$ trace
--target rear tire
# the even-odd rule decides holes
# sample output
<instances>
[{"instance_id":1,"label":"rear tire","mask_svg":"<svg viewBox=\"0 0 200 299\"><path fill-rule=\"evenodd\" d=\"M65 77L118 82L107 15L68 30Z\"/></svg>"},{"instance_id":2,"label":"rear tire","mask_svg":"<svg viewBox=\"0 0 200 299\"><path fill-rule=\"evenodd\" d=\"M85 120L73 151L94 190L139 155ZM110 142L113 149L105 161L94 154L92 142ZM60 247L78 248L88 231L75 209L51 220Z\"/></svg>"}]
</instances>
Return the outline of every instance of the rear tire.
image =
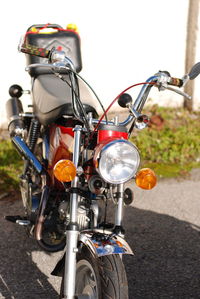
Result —
<instances>
[{"instance_id":1,"label":"rear tire","mask_svg":"<svg viewBox=\"0 0 200 299\"><path fill-rule=\"evenodd\" d=\"M76 294L79 295L84 294L88 294L90 299L128 299L128 286L126 274L123 263L119 255L109 255L97 258L94 257L86 247L83 247L82 252L77 255L77 263L76 286ZM64 273L63 276L61 286L60 298L64 298Z\"/></svg>"}]
</instances>

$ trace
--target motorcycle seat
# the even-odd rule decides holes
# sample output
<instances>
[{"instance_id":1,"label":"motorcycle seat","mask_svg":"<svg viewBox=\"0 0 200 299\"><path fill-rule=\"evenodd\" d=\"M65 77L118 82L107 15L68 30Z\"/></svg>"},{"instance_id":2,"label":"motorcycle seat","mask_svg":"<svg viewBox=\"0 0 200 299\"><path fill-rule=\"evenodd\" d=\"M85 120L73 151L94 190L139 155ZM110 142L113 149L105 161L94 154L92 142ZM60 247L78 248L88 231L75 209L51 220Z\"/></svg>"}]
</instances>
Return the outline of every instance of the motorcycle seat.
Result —
<instances>
[{"instance_id":1,"label":"motorcycle seat","mask_svg":"<svg viewBox=\"0 0 200 299\"><path fill-rule=\"evenodd\" d=\"M43 75L40 75L33 79L32 90L33 109L36 116L43 125L48 125L54 122L58 119L64 115L70 116L74 115L72 107L72 100L71 89L69 85L53 74L47 74ZM85 85L79 79L80 98L87 113L91 112L94 118L98 118L98 114L95 108L96 101ZM66 80L70 83L68 75L64 75Z\"/></svg>"}]
</instances>

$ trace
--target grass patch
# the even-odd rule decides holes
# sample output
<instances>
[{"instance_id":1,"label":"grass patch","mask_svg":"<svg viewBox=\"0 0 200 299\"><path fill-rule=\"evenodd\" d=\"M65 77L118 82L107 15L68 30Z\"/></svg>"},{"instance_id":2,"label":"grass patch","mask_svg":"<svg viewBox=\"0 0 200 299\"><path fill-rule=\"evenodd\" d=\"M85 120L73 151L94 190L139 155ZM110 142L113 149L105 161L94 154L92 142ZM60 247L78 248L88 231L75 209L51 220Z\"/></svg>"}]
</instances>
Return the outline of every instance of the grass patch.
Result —
<instances>
[{"instance_id":1,"label":"grass patch","mask_svg":"<svg viewBox=\"0 0 200 299\"><path fill-rule=\"evenodd\" d=\"M10 192L19 190L19 175L21 174L22 170L22 161L19 155L12 144L10 140L0 140L0 192Z\"/></svg>"},{"instance_id":2,"label":"grass patch","mask_svg":"<svg viewBox=\"0 0 200 299\"><path fill-rule=\"evenodd\" d=\"M156 175L161 178L166 178L183 177L187 177L189 172L194 168L200 168L200 163L193 163L187 164L182 166L178 164L170 164L164 163L166 164L160 163L161 164L144 162L145 163L142 163L144 167L148 167L155 171Z\"/></svg>"},{"instance_id":3,"label":"grass patch","mask_svg":"<svg viewBox=\"0 0 200 299\"><path fill-rule=\"evenodd\" d=\"M150 122L150 127L141 131L135 131L130 140L137 145L140 151L142 159L142 166L148 167L152 167L160 177L174 177L187 174L192 168L200 167L200 113L195 112L191 113L183 109L165 108L154 105L154 106L149 109L145 112L153 122ZM155 123L152 119L156 119Z\"/></svg>"}]
</instances>

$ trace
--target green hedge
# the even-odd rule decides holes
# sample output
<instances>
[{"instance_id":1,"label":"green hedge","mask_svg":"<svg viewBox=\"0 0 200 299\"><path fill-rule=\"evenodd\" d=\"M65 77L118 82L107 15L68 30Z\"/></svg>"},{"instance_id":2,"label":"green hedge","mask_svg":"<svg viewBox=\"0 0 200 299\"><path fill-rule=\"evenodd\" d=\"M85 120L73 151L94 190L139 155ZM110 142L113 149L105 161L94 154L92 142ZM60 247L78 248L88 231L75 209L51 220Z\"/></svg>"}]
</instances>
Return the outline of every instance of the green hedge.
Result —
<instances>
[{"instance_id":1,"label":"green hedge","mask_svg":"<svg viewBox=\"0 0 200 299\"><path fill-rule=\"evenodd\" d=\"M151 165L158 171L161 176L171 176L178 175L187 171L194 167L200 167L200 113L190 113L182 109L163 108L163 107L154 106L144 112L151 117L155 115L163 119L162 129L160 126L153 125L141 131L134 132L131 137L131 141L136 144L140 151L143 162L143 165ZM166 168L166 174L164 173Z\"/></svg>"},{"instance_id":2,"label":"green hedge","mask_svg":"<svg viewBox=\"0 0 200 299\"><path fill-rule=\"evenodd\" d=\"M0 192L7 192L19 190L19 185L18 187L19 179L19 175L21 174L22 168L22 161L19 155L11 143L10 140L0 140Z\"/></svg>"}]
</instances>

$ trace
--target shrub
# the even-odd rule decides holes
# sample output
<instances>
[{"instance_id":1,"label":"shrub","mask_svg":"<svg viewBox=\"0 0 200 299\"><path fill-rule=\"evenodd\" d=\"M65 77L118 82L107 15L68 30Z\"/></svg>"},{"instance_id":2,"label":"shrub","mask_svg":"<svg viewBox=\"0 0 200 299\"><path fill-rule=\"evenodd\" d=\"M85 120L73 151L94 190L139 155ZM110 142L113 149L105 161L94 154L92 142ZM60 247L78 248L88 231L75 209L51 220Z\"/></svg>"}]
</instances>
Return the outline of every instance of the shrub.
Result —
<instances>
[{"instance_id":1,"label":"shrub","mask_svg":"<svg viewBox=\"0 0 200 299\"><path fill-rule=\"evenodd\" d=\"M156 115L163 119L163 123L162 128L150 123L150 127L139 132L134 132L130 140L137 145L141 153L143 164L153 164L157 168L164 168L167 166L173 168L179 169L178 174L193 167L200 167L200 113L190 113L182 109L163 108L163 107L154 106L149 110L144 112L151 117ZM161 175L164 175L163 170Z\"/></svg>"}]
</instances>

